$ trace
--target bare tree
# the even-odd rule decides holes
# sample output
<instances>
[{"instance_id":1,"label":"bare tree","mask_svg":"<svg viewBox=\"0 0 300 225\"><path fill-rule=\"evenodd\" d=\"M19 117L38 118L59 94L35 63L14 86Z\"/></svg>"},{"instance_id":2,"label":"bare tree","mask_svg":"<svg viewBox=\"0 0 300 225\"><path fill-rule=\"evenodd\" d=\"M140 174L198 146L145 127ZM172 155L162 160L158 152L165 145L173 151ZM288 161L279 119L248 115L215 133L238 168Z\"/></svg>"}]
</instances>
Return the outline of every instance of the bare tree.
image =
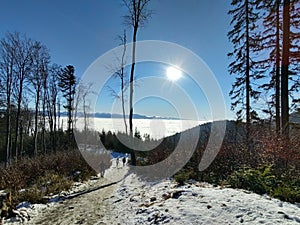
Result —
<instances>
[{"instance_id":1,"label":"bare tree","mask_svg":"<svg viewBox=\"0 0 300 225\"><path fill-rule=\"evenodd\" d=\"M133 133L133 126L132 122L133 114L133 87L135 69L136 47L137 35L139 27L140 27L144 26L147 21L148 21L152 14L152 11L147 9L148 3L149 5L150 0L123 0L123 2L128 11L128 15L124 16L125 21L126 25L131 26L133 29L133 34L132 39L133 43L132 54L132 61L130 75L130 91L129 108L130 112L129 117L129 124L131 136Z\"/></svg>"},{"instance_id":2,"label":"bare tree","mask_svg":"<svg viewBox=\"0 0 300 225\"><path fill-rule=\"evenodd\" d=\"M48 50L48 49L39 42L35 42L33 46L32 61L32 71L29 77L29 79L30 83L33 88L33 93L35 100L34 132L34 155L37 156L38 152L38 127L40 120L39 115L40 107L40 103L42 96L42 92L45 92L45 75L48 62L49 64L50 56ZM43 113L44 111L44 101L43 99ZM45 121L42 121L42 126L45 126L43 125ZM44 100L45 96L43 96Z\"/></svg>"},{"instance_id":3,"label":"bare tree","mask_svg":"<svg viewBox=\"0 0 300 225\"><path fill-rule=\"evenodd\" d=\"M133 29L133 34L132 38L133 42L132 55L132 61L130 75L130 81L129 79L130 84L129 89L130 87L129 94L129 123L130 135L133 136L133 100L134 84L133 86L135 70L136 46L138 28L144 26L147 21L148 21L152 14L152 11L148 10L147 7L150 1L151 0L123 0L123 2L128 11L128 15L124 16L125 22L127 25L132 27ZM135 157L132 153L131 156L132 164L135 165L136 163Z\"/></svg>"},{"instance_id":4,"label":"bare tree","mask_svg":"<svg viewBox=\"0 0 300 225\"><path fill-rule=\"evenodd\" d=\"M90 90L93 84L91 83L87 84L89 85L84 85L82 95L83 110L84 120L84 131L85 135L87 135L88 127L88 110L90 109L90 105L86 103L88 102L87 96L90 94L96 94L90 91Z\"/></svg>"},{"instance_id":5,"label":"bare tree","mask_svg":"<svg viewBox=\"0 0 300 225\"><path fill-rule=\"evenodd\" d=\"M93 93L89 91L92 85L92 83L87 84L87 85L81 82L76 87L76 89L74 101L74 109L73 118L75 130L77 127L77 119L80 108L80 103L84 102L83 103L83 107L82 108L83 112L85 110L84 105L85 105L86 97L88 94Z\"/></svg>"},{"instance_id":6,"label":"bare tree","mask_svg":"<svg viewBox=\"0 0 300 225\"><path fill-rule=\"evenodd\" d=\"M48 80L47 90L46 95L47 93L47 108L49 124L50 133L52 150L55 152L56 151L57 139L57 124L59 124L57 120L57 105L59 89L58 88L58 75L59 75L61 71L61 67L55 64L54 64L50 66L49 71L49 76L47 80Z\"/></svg>"},{"instance_id":7,"label":"bare tree","mask_svg":"<svg viewBox=\"0 0 300 225\"><path fill-rule=\"evenodd\" d=\"M126 118L125 103L125 93L126 89L125 86L126 80L124 71L125 63L125 59L126 49L127 43L126 30L124 30L123 38L122 36L119 36L119 38L123 47L123 51L121 59L121 67L119 71L117 72L117 76L120 78L121 82L121 96L122 110L124 123L126 135L128 133L127 126Z\"/></svg>"},{"instance_id":8,"label":"bare tree","mask_svg":"<svg viewBox=\"0 0 300 225\"><path fill-rule=\"evenodd\" d=\"M125 74L125 67L126 61L125 57L127 48L127 40L126 31L125 29L123 35L119 35L118 38L120 41L120 45L122 45L123 49L121 57L116 56L117 65L114 65L109 68L108 69L112 72L114 77L120 79L120 93L119 95L119 91L114 90L111 86L107 86L108 90L110 93L110 95L116 99L120 99L121 103L123 118L125 129L126 134L128 134L128 128L126 120L125 99L125 95L127 88L128 84L128 80Z\"/></svg>"},{"instance_id":9,"label":"bare tree","mask_svg":"<svg viewBox=\"0 0 300 225\"><path fill-rule=\"evenodd\" d=\"M23 94L25 81L28 77L31 71L32 63L32 49L33 47L32 40L28 38L24 35L20 35L19 33L13 33L8 35L13 45L13 48L15 52L15 73L14 86L14 90L17 106L15 126L14 156L17 161L19 152L18 148L19 142L19 134L20 120Z\"/></svg>"},{"instance_id":10,"label":"bare tree","mask_svg":"<svg viewBox=\"0 0 300 225\"><path fill-rule=\"evenodd\" d=\"M45 154L46 152L46 143L45 139L46 125L46 107L48 99L47 93L48 85L48 81L47 83L48 77L48 63L45 63L45 61L42 65L42 70L43 88L42 106L42 118L41 122L42 128L42 150Z\"/></svg>"},{"instance_id":11,"label":"bare tree","mask_svg":"<svg viewBox=\"0 0 300 225\"><path fill-rule=\"evenodd\" d=\"M13 35L8 33L5 38L2 39L0 43L0 57L1 55L0 64L0 69L1 79L3 83L5 91L6 111L6 139L5 143L6 147L4 153L4 158L6 165L9 163L11 155L11 112L12 96L13 74L15 57L14 53L15 54L12 41L10 37L11 35Z\"/></svg>"},{"instance_id":12,"label":"bare tree","mask_svg":"<svg viewBox=\"0 0 300 225\"><path fill-rule=\"evenodd\" d=\"M75 102L74 105L75 105L74 110L75 110L73 120L76 121L78 116L79 110L83 110L79 113L83 115L84 124L83 127L83 132L78 132L78 134L80 134L79 140L84 140L85 144L84 146L84 150L85 150L89 139L91 138L87 136L90 135L88 126L89 124L89 115L88 111L90 110L90 106L89 101L87 98L90 94L96 94L90 90L93 84L92 83L86 84L85 84L81 82L76 88ZM75 126L75 130L77 130L76 124ZM82 108L80 107L82 102Z\"/></svg>"}]
</instances>

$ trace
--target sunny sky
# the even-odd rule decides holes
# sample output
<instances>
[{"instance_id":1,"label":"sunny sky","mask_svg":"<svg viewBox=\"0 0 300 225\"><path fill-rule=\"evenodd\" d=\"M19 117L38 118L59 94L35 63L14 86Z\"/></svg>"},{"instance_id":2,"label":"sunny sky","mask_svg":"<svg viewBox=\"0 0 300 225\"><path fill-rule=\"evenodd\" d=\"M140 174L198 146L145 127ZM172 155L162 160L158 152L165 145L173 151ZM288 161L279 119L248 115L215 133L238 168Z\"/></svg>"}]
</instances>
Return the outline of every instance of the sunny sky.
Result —
<instances>
[{"instance_id":1,"label":"sunny sky","mask_svg":"<svg viewBox=\"0 0 300 225\"><path fill-rule=\"evenodd\" d=\"M58 0L50 1L30 0L26 1L10 0L2 0L0 11L0 38L4 37L6 31L17 31L28 34L27 36L40 41L50 49L52 61L63 66L71 64L75 67L77 77L81 77L93 62L99 57L108 51L118 46L117 36L123 33L124 28L127 29L128 40L131 40L131 29L125 27L122 18L126 13L121 0L60 1ZM215 76L224 96L227 109L227 118L233 118L234 114L230 112L230 100L228 96L233 79L228 73L227 68L229 61L227 54L232 47L227 38L227 33L230 28L230 19L227 13L230 6L229 1L212 0L208 1L196 0L152 0L149 8L155 12L147 25L138 32L138 40L152 40L172 42L188 49L201 58ZM138 78L150 76L164 79L161 86L154 85L148 88L166 93L168 90L168 96L180 94L180 89L184 90L199 115L198 120L210 119L211 110L203 89L197 85L193 79L194 74L187 75L182 71L182 77L175 81L167 80L169 65L154 63L138 63L137 68ZM177 117L179 113L179 108L184 106L184 97L181 103L178 97L175 103L171 98L154 97L154 93L147 96L136 102L135 113L153 116L164 116ZM108 91L104 90L99 90L99 98L96 111L101 112L112 112L113 98L109 96ZM149 85L147 80L137 84L137 90ZM109 80L106 84L114 87L115 80ZM186 108L183 117L192 117Z\"/></svg>"}]
</instances>

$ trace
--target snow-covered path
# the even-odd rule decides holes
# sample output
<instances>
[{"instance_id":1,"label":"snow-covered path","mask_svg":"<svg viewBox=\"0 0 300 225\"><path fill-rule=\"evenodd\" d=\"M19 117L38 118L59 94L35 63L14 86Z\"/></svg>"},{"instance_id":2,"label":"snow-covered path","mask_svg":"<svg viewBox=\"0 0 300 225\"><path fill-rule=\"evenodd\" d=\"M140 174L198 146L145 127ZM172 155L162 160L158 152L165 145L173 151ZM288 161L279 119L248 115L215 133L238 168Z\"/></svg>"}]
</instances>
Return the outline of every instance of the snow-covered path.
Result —
<instances>
[{"instance_id":1,"label":"snow-covered path","mask_svg":"<svg viewBox=\"0 0 300 225\"><path fill-rule=\"evenodd\" d=\"M182 224L208 224L212 225L227 224L270 224L268 225L278 224L282 225L295 224L300 225L300 205L287 203L276 199L272 199L267 196L262 196L241 190L237 190L228 188L215 187L209 184L196 182L191 182L183 186L177 186L175 182L171 180L167 180L154 182L148 182L138 177L134 174L128 174L128 167L115 168L113 163L113 167L106 171L104 178L89 181L86 185L89 188L121 179L117 184L82 195L75 198L56 203L45 205L34 205L35 209L30 209L29 212L33 218L25 224L59 224L63 225L82 224L90 225L111 224L138 224L169 224L173 225Z\"/></svg>"},{"instance_id":2,"label":"snow-covered path","mask_svg":"<svg viewBox=\"0 0 300 225\"><path fill-rule=\"evenodd\" d=\"M210 225L229 224L278 224L282 225L295 224L300 224L300 206L280 201L276 199L272 199L267 196L262 196L242 190L237 190L229 188L214 187L209 184L195 182L178 187L175 182L168 180L152 183L143 181L131 173L122 183L114 197L110 199L111 203L118 202L118 204L110 204L112 210L117 212L114 224L196 224Z\"/></svg>"}]
</instances>

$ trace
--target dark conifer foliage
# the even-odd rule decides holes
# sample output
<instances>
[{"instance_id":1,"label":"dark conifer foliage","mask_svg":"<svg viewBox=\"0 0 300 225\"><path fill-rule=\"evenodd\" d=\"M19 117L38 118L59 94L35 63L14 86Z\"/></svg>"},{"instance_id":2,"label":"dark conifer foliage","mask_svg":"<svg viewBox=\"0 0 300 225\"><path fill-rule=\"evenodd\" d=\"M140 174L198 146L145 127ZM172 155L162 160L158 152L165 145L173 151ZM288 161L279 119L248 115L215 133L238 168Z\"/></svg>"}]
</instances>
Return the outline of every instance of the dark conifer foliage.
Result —
<instances>
[{"instance_id":1,"label":"dark conifer foliage","mask_svg":"<svg viewBox=\"0 0 300 225\"><path fill-rule=\"evenodd\" d=\"M238 118L242 119L245 111L247 126L254 120L253 115L260 115L261 113L255 114L253 108L268 115L271 124L274 119L276 126L276 131L288 134L289 128L289 113L296 108L299 101L298 92L300 87L299 82L299 43L300 32L299 19L299 1L269 0L260 1L248 0L232 0L232 8L228 13L232 16L231 24L233 28L228 34L229 39L233 45L233 51L227 55L234 59L229 65L229 72L237 77L232 87L230 94L232 101L232 108L237 110ZM266 102L265 106L261 107L254 104L258 98L261 105L262 100Z\"/></svg>"},{"instance_id":2,"label":"dark conifer foliage","mask_svg":"<svg viewBox=\"0 0 300 225\"><path fill-rule=\"evenodd\" d=\"M69 65L62 69L62 73L60 74L59 75L59 82L58 84L60 88L64 98L65 98L67 103L64 107L68 112L68 128L67 130L70 136L70 138L73 134L73 128L72 113L74 109L73 102L74 104L75 89L76 81L75 74L75 70L73 66Z\"/></svg>"},{"instance_id":3,"label":"dark conifer foliage","mask_svg":"<svg viewBox=\"0 0 300 225\"><path fill-rule=\"evenodd\" d=\"M257 22L259 18L259 14L255 8L256 4L254 0L233 0L231 3L232 9L227 13L232 16L231 24L232 28L228 33L228 37L233 45L233 51L227 54L233 60L229 65L229 73L237 78L236 79L230 92L230 94L232 101L232 109L237 109L237 113L238 119L242 119L245 111L247 127L250 125L251 119L251 98L256 99L259 97L259 91L255 90L252 82L261 78L262 75L257 72L254 67L255 61L251 56L252 53L256 46L256 40L255 35L257 27Z\"/></svg>"}]
</instances>

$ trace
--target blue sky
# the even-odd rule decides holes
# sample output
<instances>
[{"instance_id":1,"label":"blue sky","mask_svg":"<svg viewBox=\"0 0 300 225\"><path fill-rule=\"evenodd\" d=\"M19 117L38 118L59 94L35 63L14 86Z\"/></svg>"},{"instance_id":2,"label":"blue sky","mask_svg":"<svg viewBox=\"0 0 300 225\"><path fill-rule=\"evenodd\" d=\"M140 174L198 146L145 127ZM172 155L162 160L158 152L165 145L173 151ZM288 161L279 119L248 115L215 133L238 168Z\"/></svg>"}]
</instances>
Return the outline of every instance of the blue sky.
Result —
<instances>
[{"instance_id":1,"label":"blue sky","mask_svg":"<svg viewBox=\"0 0 300 225\"><path fill-rule=\"evenodd\" d=\"M8 0L2 0L0 11L0 38L4 37L6 31L19 31L34 39L39 40L49 48L53 62L65 66L70 64L74 66L78 77L82 76L91 63L106 52L119 45L116 36L122 34L125 27L122 16L126 14L126 10L122 5L120 0L57 1L50 1L30 0L26 1ZM208 1L194 0L152 0L150 7L154 13L148 24L139 30L138 40L159 40L173 42L189 49L199 56L207 65L215 75L222 90L227 108L227 119L235 116L230 111L230 100L228 95L234 78L228 74L227 67L229 61L227 54L231 47L226 35L229 29L230 17L226 14L230 6L229 1L212 0ZM136 103L135 113L162 116L176 116L176 108L172 107L171 101L150 97ZM201 89L195 85L191 79L185 78L177 81L179 85L187 91L197 109L200 119L209 119L209 111L207 103ZM165 68L161 65L149 65L141 63L137 68L140 76L164 76ZM96 110L110 112L113 100L103 90ZM128 39L131 39L131 29L127 28ZM169 91L174 84L170 83L165 86ZM113 86L111 79L108 83Z\"/></svg>"}]
</instances>

